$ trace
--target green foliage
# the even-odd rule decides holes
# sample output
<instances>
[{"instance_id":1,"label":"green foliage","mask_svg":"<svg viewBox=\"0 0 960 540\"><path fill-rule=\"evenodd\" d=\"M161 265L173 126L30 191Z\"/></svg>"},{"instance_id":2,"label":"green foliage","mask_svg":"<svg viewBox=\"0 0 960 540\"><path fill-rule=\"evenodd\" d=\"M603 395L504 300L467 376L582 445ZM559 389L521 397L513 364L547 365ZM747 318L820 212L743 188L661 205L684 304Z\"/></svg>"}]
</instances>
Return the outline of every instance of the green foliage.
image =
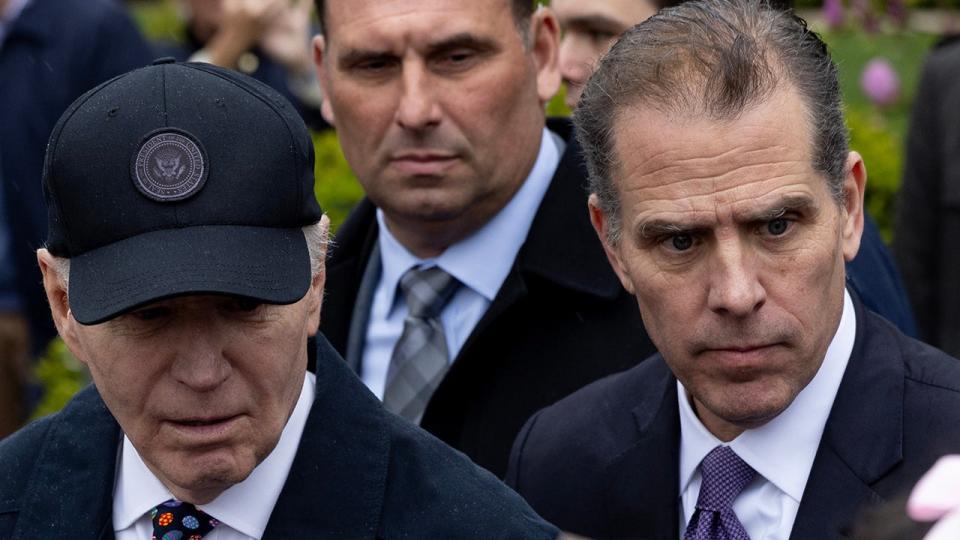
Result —
<instances>
[{"instance_id":1,"label":"green foliage","mask_svg":"<svg viewBox=\"0 0 960 540\"><path fill-rule=\"evenodd\" d=\"M150 40L158 40L175 41L180 39L182 35L183 25L174 2L170 0L134 0L129 3L131 13L146 38Z\"/></svg>"},{"instance_id":2,"label":"green foliage","mask_svg":"<svg viewBox=\"0 0 960 540\"><path fill-rule=\"evenodd\" d=\"M888 243L891 239L894 215L894 205L902 171L902 134L891 129L889 119L875 109L863 107L850 107L846 112L846 117L851 136L851 148L858 150L864 157L868 174L866 205L869 212L876 220L883 237Z\"/></svg>"},{"instance_id":3,"label":"green foliage","mask_svg":"<svg viewBox=\"0 0 960 540\"><path fill-rule=\"evenodd\" d=\"M844 30L823 35L838 66L840 82L846 108L846 116L851 138L851 149L858 151L863 157L868 170L867 195L867 208L879 225L882 237L889 242L892 236L896 195L900 185L902 173L902 155L913 95L919 80L922 60L937 36L912 32L869 34L860 31ZM899 101L890 107L881 108L873 104L864 93L860 85L860 77L866 64L874 57L886 58L892 65L901 80L901 96Z\"/></svg>"},{"instance_id":4,"label":"green foliage","mask_svg":"<svg viewBox=\"0 0 960 540\"><path fill-rule=\"evenodd\" d=\"M345 159L335 133L331 130L323 133L314 134L314 141L316 157L315 174L316 178L315 189L315 194L322 208L330 216L332 230L336 230L346 217L351 209L363 195L363 190Z\"/></svg>"},{"instance_id":5,"label":"green foliage","mask_svg":"<svg viewBox=\"0 0 960 540\"><path fill-rule=\"evenodd\" d=\"M40 402L32 413L32 418L37 418L51 414L61 409L73 395L89 383L89 373L84 365L71 354L61 339L57 338L48 347L45 354L35 366L34 375L35 383L41 386L44 392Z\"/></svg>"},{"instance_id":6,"label":"green foliage","mask_svg":"<svg viewBox=\"0 0 960 540\"><path fill-rule=\"evenodd\" d=\"M911 8L960 8L960 0L907 0L900 2ZM824 0L794 0L793 6L800 9L817 9L823 6ZM871 0L870 4L873 9L878 12L884 12L892 2L889 0ZM852 0L844 0L845 6L850 6Z\"/></svg>"}]
</instances>

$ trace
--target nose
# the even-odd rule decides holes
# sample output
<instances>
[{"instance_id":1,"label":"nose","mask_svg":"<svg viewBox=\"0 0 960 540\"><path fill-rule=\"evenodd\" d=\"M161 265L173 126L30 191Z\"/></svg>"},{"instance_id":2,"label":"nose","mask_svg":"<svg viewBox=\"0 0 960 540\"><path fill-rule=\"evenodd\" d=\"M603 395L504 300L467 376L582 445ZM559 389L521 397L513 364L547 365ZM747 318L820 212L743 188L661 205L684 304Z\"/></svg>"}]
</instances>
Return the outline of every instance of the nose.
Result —
<instances>
[{"instance_id":1,"label":"nose","mask_svg":"<svg viewBox=\"0 0 960 540\"><path fill-rule=\"evenodd\" d=\"M403 88L396 114L396 121L402 128L413 131L423 131L439 124L441 115L435 87L424 65L410 62L404 64L402 82Z\"/></svg>"},{"instance_id":2,"label":"nose","mask_svg":"<svg viewBox=\"0 0 960 540\"><path fill-rule=\"evenodd\" d=\"M567 32L561 40L558 56L559 69L563 80L568 86L567 91L567 106L575 108L582 92L582 86L589 77L596 59L587 49L587 45L574 32Z\"/></svg>"},{"instance_id":3,"label":"nose","mask_svg":"<svg viewBox=\"0 0 960 540\"><path fill-rule=\"evenodd\" d=\"M719 241L711 267L710 286L708 298L709 309L718 314L740 318L746 317L760 309L765 302L766 292L759 278L756 258L740 239L725 239Z\"/></svg>"},{"instance_id":4,"label":"nose","mask_svg":"<svg viewBox=\"0 0 960 540\"><path fill-rule=\"evenodd\" d=\"M185 325L177 335L176 358L171 367L171 374L177 381L198 393L209 392L216 389L228 379L232 370L231 364L225 355L226 340L223 332L213 323L204 324L198 320L197 324Z\"/></svg>"},{"instance_id":5,"label":"nose","mask_svg":"<svg viewBox=\"0 0 960 540\"><path fill-rule=\"evenodd\" d=\"M582 46L578 46L578 41L572 33L566 33L561 40L558 55L559 68L564 81L578 84L582 82L588 70L586 68L587 60L581 50Z\"/></svg>"}]
</instances>

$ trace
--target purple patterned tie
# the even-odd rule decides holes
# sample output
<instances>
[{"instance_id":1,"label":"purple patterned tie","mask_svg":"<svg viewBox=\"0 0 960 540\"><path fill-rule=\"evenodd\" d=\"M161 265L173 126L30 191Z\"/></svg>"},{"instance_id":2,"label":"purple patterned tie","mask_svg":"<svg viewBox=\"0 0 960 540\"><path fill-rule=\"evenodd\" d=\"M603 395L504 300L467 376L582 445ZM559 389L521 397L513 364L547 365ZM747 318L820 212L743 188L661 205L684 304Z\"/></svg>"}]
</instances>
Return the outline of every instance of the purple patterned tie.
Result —
<instances>
[{"instance_id":1,"label":"purple patterned tie","mask_svg":"<svg viewBox=\"0 0 960 540\"><path fill-rule=\"evenodd\" d=\"M745 487L751 482L755 475L755 471L727 446L717 446L700 463L702 482L696 506L696 510L685 531L683 540L751 540L732 508L733 502Z\"/></svg>"}]
</instances>

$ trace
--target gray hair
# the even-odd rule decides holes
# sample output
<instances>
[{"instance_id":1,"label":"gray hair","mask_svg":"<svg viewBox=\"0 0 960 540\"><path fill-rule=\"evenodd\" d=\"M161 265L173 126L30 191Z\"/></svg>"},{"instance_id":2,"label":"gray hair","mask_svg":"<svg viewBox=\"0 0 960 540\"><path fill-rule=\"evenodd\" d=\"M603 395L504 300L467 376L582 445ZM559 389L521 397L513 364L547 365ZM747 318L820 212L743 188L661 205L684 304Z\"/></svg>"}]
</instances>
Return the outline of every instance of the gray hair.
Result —
<instances>
[{"instance_id":1,"label":"gray hair","mask_svg":"<svg viewBox=\"0 0 960 540\"><path fill-rule=\"evenodd\" d=\"M617 165L612 131L619 113L626 107L644 105L665 114L694 113L716 121L735 120L749 107L760 104L784 84L791 84L803 99L812 135L814 169L824 174L834 199L841 204L843 197L844 166L848 150L848 136L843 117L841 95L836 68L822 39L791 11L772 8L768 0L694 0L663 11L627 31L601 60L598 68L588 82L574 117L578 139L584 149L590 181L590 191L598 197L600 208L608 222L608 243L617 244L621 233L619 196L610 174Z\"/></svg>"},{"instance_id":2,"label":"gray hair","mask_svg":"<svg viewBox=\"0 0 960 540\"><path fill-rule=\"evenodd\" d=\"M309 252L312 276L316 276L324 271L324 259L329 240L328 231L321 225L321 221L302 228ZM60 285L69 294L70 258L52 256L53 264L53 269Z\"/></svg>"}]
</instances>

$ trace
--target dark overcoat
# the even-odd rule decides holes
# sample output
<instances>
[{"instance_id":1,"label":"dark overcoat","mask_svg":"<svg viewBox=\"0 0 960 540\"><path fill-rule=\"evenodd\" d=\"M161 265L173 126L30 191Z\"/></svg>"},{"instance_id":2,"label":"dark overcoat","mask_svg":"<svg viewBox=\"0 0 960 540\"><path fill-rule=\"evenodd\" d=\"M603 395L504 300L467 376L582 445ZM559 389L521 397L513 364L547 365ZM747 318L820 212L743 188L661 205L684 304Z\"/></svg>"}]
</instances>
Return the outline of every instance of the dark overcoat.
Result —
<instances>
[{"instance_id":1,"label":"dark overcoat","mask_svg":"<svg viewBox=\"0 0 960 540\"><path fill-rule=\"evenodd\" d=\"M521 498L492 475L433 437L385 410L346 366L341 358L322 337L318 342L316 395L293 465L266 528L264 539L383 539L406 538L495 539L554 539L558 531L539 518ZM67 539L113 539L112 500L121 430L94 387L90 387L74 398L62 412L32 424L0 442L0 540Z\"/></svg>"}]
</instances>

